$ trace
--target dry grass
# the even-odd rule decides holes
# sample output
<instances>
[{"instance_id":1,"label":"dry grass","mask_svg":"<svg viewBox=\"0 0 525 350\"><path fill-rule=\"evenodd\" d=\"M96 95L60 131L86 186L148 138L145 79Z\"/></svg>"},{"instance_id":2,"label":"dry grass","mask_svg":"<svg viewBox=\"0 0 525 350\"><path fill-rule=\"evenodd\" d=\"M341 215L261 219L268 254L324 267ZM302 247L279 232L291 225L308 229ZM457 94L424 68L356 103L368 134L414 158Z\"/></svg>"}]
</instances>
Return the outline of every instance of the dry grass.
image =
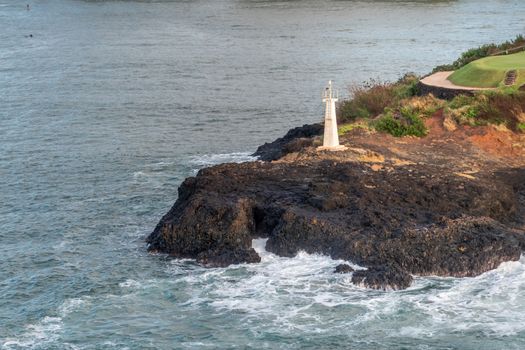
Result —
<instances>
[{"instance_id":1,"label":"dry grass","mask_svg":"<svg viewBox=\"0 0 525 350\"><path fill-rule=\"evenodd\" d=\"M430 94L423 96L415 96L410 98L403 101L403 105L408 107L420 116L429 117L438 111L446 106L446 101L437 98Z\"/></svg>"},{"instance_id":2,"label":"dry grass","mask_svg":"<svg viewBox=\"0 0 525 350\"><path fill-rule=\"evenodd\" d=\"M462 95L458 96L450 102L445 110L445 116L459 124L466 125L486 125L490 124L499 125L503 125L514 131L520 131L520 126L525 120L525 93L514 91L511 92L499 91L497 92L487 92L479 93L474 96L466 96Z\"/></svg>"}]
</instances>

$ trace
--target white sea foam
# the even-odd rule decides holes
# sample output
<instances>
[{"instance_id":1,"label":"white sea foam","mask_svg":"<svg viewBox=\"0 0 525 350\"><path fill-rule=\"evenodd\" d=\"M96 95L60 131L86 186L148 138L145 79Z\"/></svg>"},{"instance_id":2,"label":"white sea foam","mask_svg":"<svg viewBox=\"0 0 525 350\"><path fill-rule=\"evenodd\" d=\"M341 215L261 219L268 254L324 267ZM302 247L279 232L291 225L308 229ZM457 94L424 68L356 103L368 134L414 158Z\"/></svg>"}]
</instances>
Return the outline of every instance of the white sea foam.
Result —
<instances>
[{"instance_id":1,"label":"white sea foam","mask_svg":"<svg viewBox=\"0 0 525 350\"><path fill-rule=\"evenodd\" d=\"M179 345L183 348L194 349L210 348L214 349L217 348L217 344L215 343L210 342L206 343L202 342L198 341L200 342L184 342Z\"/></svg>"},{"instance_id":2,"label":"white sea foam","mask_svg":"<svg viewBox=\"0 0 525 350\"><path fill-rule=\"evenodd\" d=\"M134 179L138 179L144 177L146 177L147 176L145 172L141 171L138 171L133 173L133 177Z\"/></svg>"},{"instance_id":3,"label":"white sea foam","mask_svg":"<svg viewBox=\"0 0 525 350\"><path fill-rule=\"evenodd\" d=\"M111 349L127 350L131 349L128 347L123 347L122 345L112 341L104 341L103 344Z\"/></svg>"},{"instance_id":4,"label":"white sea foam","mask_svg":"<svg viewBox=\"0 0 525 350\"><path fill-rule=\"evenodd\" d=\"M452 331L477 331L490 335L509 336L525 331L525 303L525 260L523 256L519 262L505 262L497 269L473 278L455 279L450 288L434 291L428 294L418 296L412 299L417 308L427 315L436 329L448 329Z\"/></svg>"},{"instance_id":5,"label":"white sea foam","mask_svg":"<svg viewBox=\"0 0 525 350\"><path fill-rule=\"evenodd\" d=\"M204 167L211 166L224 163L241 163L246 162L255 161L259 158L251 156L251 153L247 152L233 152L235 153L217 154L206 154L197 156L193 156L190 160L190 164L198 166L198 168L192 170L196 173L200 169Z\"/></svg>"},{"instance_id":6,"label":"white sea foam","mask_svg":"<svg viewBox=\"0 0 525 350\"><path fill-rule=\"evenodd\" d=\"M159 173L158 173L151 171L145 170L141 170L133 173L133 181L136 183L147 183L149 187L150 186L155 187L161 186L162 182L160 180L163 176Z\"/></svg>"},{"instance_id":7,"label":"white sea foam","mask_svg":"<svg viewBox=\"0 0 525 350\"><path fill-rule=\"evenodd\" d=\"M90 298L87 297L83 298L73 298L65 300L58 309L59 316L46 316L34 324L30 324L25 327L25 332L15 339L6 339L1 345L1 349L18 349L22 348L29 349L37 348L40 349L47 348L58 341L63 330L64 320L69 314L89 304ZM77 350L79 348L71 344L60 342L60 348Z\"/></svg>"},{"instance_id":8,"label":"white sea foam","mask_svg":"<svg viewBox=\"0 0 525 350\"><path fill-rule=\"evenodd\" d=\"M126 281L119 283L119 287L124 288L137 288L141 287L142 284L138 281L131 279L126 280Z\"/></svg>"},{"instance_id":9,"label":"white sea foam","mask_svg":"<svg viewBox=\"0 0 525 350\"><path fill-rule=\"evenodd\" d=\"M2 345L2 349L6 349L33 348L37 346L41 347L46 344L56 341L62 328L62 318L58 317L49 317L47 316L35 324L26 325L26 333L15 339L7 339Z\"/></svg>"},{"instance_id":10,"label":"white sea foam","mask_svg":"<svg viewBox=\"0 0 525 350\"><path fill-rule=\"evenodd\" d=\"M88 297L84 297L86 298L76 298L68 299L60 306L58 310L61 316L65 317L69 314L83 307L84 307L90 303L90 301Z\"/></svg>"},{"instance_id":11,"label":"white sea foam","mask_svg":"<svg viewBox=\"0 0 525 350\"><path fill-rule=\"evenodd\" d=\"M400 337L420 343L446 335L482 334L488 338L520 336L525 330L525 259L502 264L499 268L474 278L459 279L455 278L418 277L408 290L391 292L374 291L351 284L351 274L334 274L333 269L342 260L333 260L326 256L302 253L293 258L280 257L265 251L266 239L253 240L253 246L263 259L260 264L242 264L225 268L207 269L187 260L174 260L166 266L172 278L144 280L128 279L118 284L122 293L105 295L103 303L128 305L141 302L143 296L162 291L177 292L172 298L168 292L163 302L171 303L174 310L200 314L202 310L216 318L238 320L255 332L268 332L286 337L293 334L352 337L391 339L395 344ZM62 334L73 313L101 302L90 297L67 299L57 310L56 317L47 317L26 327L25 332L16 338L6 339L0 345L2 349L39 348L51 348L57 344L67 349L67 344L63 346ZM210 343L200 340L189 340L180 344L181 348L207 347ZM165 318L172 314L169 306Z\"/></svg>"},{"instance_id":12,"label":"white sea foam","mask_svg":"<svg viewBox=\"0 0 525 350\"><path fill-rule=\"evenodd\" d=\"M146 164L141 170L133 172L133 178L136 180L140 180L144 181L148 179L148 178L162 176L164 172L169 172L170 168L176 163L170 162L155 162L157 163Z\"/></svg>"},{"instance_id":13,"label":"white sea foam","mask_svg":"<svg viewBox=\"0 0 525 350\"><path fill-rule=\"evenodd\" d=\"M525 259L515 262L504 263L497 269L474 278L462 278L416 277L412 286L408 290L387 292L370 290L351 284L351 274L333 274L333 268L341 262L325 256L301 252L294 258L279 257L265 250L266 239L253 240L253 247L261 257L261 264L246 264L219 269L194 268L192 273L178 274L183 281L191 285L190 289L195 292L186 302L185 306L196 308L209 304L220 313L242 315L244 321L257 328L263 323L268 330L284 334L294 331L329 333L342 327L348 334L362 335L368 332L380 332L383 337L400 337L426 339L445 333L450 334L466 332L484 333L488 336L499 336L514 335L525 331ZM352 265L357 269L362 267Z\"/></svg>"},{"instance_id":14,"label":"white sea foam","mask_svg":"<svg viewBox=\"0 0 525 350\"><path fill-rule=\"evenodd\" d=\"M295 327L302 328L304 323L309 331L315 331L318 327L310 327L317 323L322 317L316 314L315 308L331 309L346 303L347 294L360 288L351 284L349 275L333 274L334 266L344 261L337 261L322 255L312 255L302 252L293 258L280 257L268 252L264 248L266 239L253 240L253 247L261 257L261 264L248 264L221 269L209 269L186 275L183 279L202 291L197 293L187 302L197 307L205 302L220 311L229 312L241 312L249 318L255 318L266 317L274 320L275 325L281 327ZM238 272L243 275L236 278ZM355 269L361 267L354 265Z\"/></svg>"}]
</instances>

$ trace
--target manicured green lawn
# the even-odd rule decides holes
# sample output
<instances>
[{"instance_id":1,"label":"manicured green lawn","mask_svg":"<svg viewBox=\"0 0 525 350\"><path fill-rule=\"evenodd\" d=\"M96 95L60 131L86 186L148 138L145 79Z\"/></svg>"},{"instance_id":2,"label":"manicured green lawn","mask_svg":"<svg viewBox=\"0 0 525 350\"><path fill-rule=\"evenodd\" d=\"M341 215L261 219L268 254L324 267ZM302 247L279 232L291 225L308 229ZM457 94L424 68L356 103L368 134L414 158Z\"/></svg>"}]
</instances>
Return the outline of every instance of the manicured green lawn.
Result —
<instances>
[{"instance_id":1,"label":"manicured green lawn","mask_svg":"<svg viewBox=\"0 0 525 350\"><path fill-rule=\"evenodd\" d=\"M502 86L504 81L506 72L513 69L518 71L518 75L515 86L519 86L525 83L525 51L519 53L508 55L487 57L472 62L454 72L448 79L452 82L457 85L473 87L485 87L490 88Z\"/></svg>"}]
</instances>

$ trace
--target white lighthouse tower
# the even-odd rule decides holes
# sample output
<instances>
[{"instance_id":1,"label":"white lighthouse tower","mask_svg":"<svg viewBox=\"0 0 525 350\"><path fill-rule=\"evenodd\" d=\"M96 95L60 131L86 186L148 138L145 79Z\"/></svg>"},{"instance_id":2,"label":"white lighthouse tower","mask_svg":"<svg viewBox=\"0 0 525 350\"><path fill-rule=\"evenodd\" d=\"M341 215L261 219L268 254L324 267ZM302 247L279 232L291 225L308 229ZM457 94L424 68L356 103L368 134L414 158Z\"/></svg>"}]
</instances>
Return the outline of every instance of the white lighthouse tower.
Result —
<instances>
[{"instance_id":1,"label":"white lighthouse tower","mask_svg":"<svg viewBox=\"0 0 525 350\"><path fill-rule=\"evenodd\" d=\"M335 103L338 101L338 93L332 89L332 83L331 79L328 83L328 87L323 91L322 101L326 103L325 115L324 122L324 133L323 146L318 147L317 150L339 151L347 149L345 146L339 145L338 130L337 126L336 111Z\"/></svg>"}]
</instances>

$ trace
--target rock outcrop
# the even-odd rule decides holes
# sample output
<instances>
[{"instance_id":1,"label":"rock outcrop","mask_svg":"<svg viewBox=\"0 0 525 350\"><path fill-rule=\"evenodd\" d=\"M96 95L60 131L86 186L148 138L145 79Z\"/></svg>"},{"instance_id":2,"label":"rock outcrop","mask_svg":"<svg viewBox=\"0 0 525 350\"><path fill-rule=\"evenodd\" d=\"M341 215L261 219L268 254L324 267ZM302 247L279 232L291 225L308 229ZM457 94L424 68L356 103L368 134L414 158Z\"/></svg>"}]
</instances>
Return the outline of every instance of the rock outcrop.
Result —
<instances>
[{"instance_id":1,"label":"rock outcrop","mask_svg":"<svg viewBox=\"0 0 525 350\"><path fill-rule=\"evenodd\" d=\"M357 285L361 285L365 287L373 289L398 290L408 288L411 284L413 279L411 275L405 271L391 266L382 266L378 267L372 267L366 270L360 270L353 273L352 278L352 282Z\"/></svg>"},{"instance_id":2,"label":"rock outcrop","mask_svg":"<svg viewBox=\"0 0 525 350\"><path fill-rule=\"evenodd\" d=\"M238 263L256 263L261 259L251 246L253 238L267 237L266 250L281 256L292 257L300 251L325 254L337 259L351 261L369 269L353 272L352 280L367 287L382 289L401 289L410 286L412 275L475 276L495 268L502 262L519 259L524 243L525 168L503 169L488 168L477 172L475 176L459 174L452 164L427 164L387 158L378 167L358 160L362 152L352 157L352 150L337 155L318 153L306 150L292 161L284 159L272 162L253 162L238 164L225 164L203 169L196 176L186 179L180 187L178 200L147 239L150 251L167 253L174 257L193 258L207 266L225 266ZM292 131L284 138L261 147L257 152L265 159L276 159L289 152L284 149L305 135L315 135L318 127L303 127L302 131Z\"/></svg>"},{"instance_id":3,"label":"rock outcrop","mask_svg":"<svg viewBox=\"0 0 525 350\"><path fill-rule=\"evenodd\" d=\"M334 273L337 273L342 274L354 272L354 270L350 265L346 264L340 264L335 267Z\"/></svg>"},{"instance_id":4,"label":"rock outcrop","mask_svg":"<svg viewBox=\"0 0 525 350\"><path fill-rule=\"evenodd\" d=\"M323 125L319 123L317 124L306 124L301 127L294 128L288 131L286 135L270 143L266 143L258 148L253 155L264 161L272 161L280 158L289 153L296 152L307 146L312 145L312 137L320 135L323 131Z\"/></svg>"}]
</instances>

